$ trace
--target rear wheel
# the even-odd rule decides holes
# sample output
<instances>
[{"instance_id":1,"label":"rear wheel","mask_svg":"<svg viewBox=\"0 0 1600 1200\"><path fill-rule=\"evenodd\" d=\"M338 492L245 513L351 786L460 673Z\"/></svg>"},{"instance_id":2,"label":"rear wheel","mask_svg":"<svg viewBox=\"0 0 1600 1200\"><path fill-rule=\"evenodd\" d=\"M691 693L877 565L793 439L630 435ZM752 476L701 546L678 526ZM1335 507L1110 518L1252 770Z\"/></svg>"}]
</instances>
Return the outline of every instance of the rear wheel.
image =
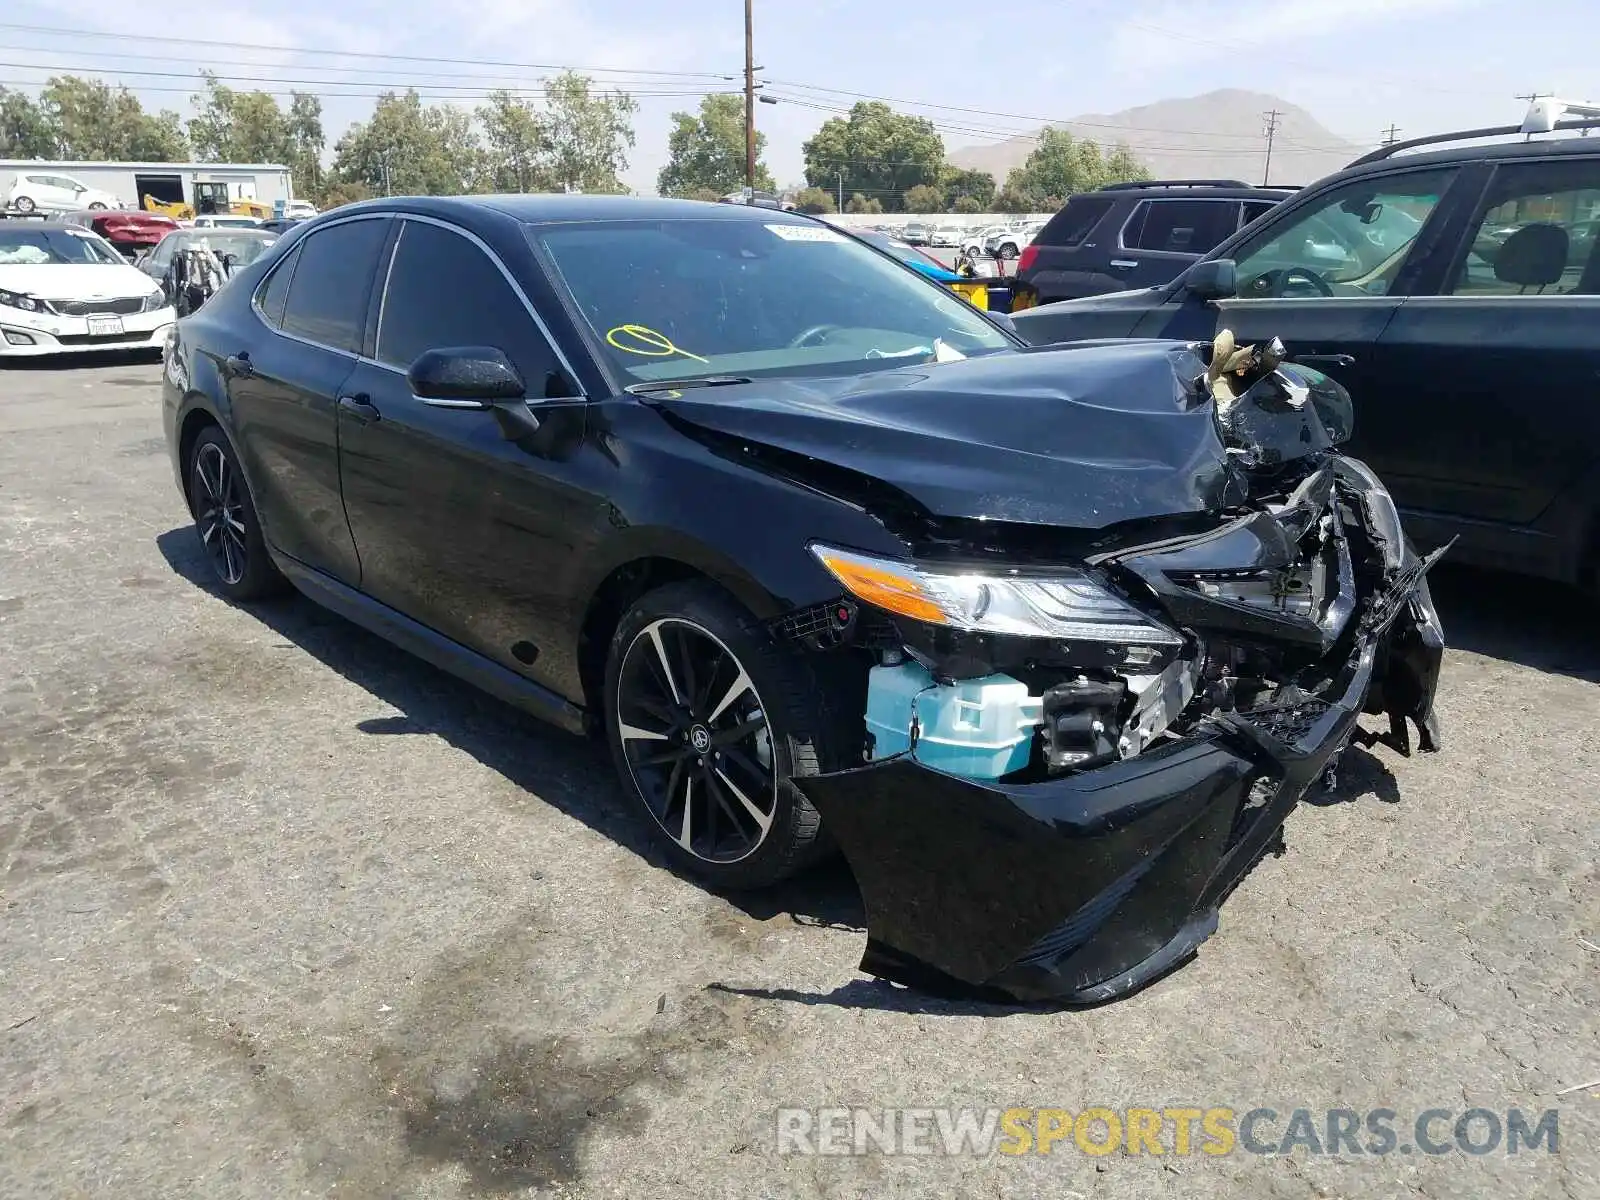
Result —
<instances>
[{"instance_id":1,"label":"rear wheel","mask_svg":"<svg viewBox=\"0 0 1600 1200\"><path fill-rule=\"evenodd\" d=\"M199 434L191 451L188 476L188 496L197 534L220 591L232 601L249 601L284 590L285 582L268 557L250 490L232 449L221 430L213 425Z\"/></svg>"},{"instance_id":2,"label":"rear wheel","mask_svg":"<svg viewBox=\"0 0 1600 1200\"><path fill-rule=\"evenodd\" d=\"M738 888L773 884L814 861L822 851L820 817L790 779L820 772L825 750L816 685L798 654L780 644L747 612L713 584L698 582L669 585L646 595L623 617L609 653L605 698L608 735L617 769L655 838L675 864L715 885Z\"/></svg>"},{"instance_id":3,"label":"rear wheel","mask_svg":"<svg viewBox=\"0 0 1600 1200\"><path fill-rule=\"evenodd\" d=\"M999 254L1000 258L1008 260L1017 258L1020 254L1017 246L1011 243L1006 243L1000 247Z\"/></svg>"},{"instance_id":4,"label":"rear wheel","mask_svg":"<svg viewBox=\"0 0 1600 1200\"><path fill-rule=\"evenodd\" d=\"M31 197L24 195L15 197L12 203L16 211L23 214L32 214L35 210L35 203Z\"/></svg>"},{"instance_id":5,"label":"rear wheel","mask_svg":"<svg viewBox=\"0 0 1600 1200\"><path fill-rule=\"evenodd\" d=\"M90 211L104 211L107 207L105 203L96 201L90 204L88 207Z\"/></svg>"}]
</instances>

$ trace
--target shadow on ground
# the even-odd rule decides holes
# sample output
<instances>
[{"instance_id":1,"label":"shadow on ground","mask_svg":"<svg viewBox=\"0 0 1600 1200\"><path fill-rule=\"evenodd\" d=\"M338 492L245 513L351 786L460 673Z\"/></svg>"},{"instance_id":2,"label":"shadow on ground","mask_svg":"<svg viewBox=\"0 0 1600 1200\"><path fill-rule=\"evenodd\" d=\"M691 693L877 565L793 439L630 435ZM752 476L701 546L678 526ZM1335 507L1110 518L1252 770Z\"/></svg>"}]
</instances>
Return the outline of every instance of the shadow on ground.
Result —
<instances>
[{"instance_id":1,"label":"shadow on ground","mask_svg":"<svg viewBox=\"0 0 1600 1200\"><path fill-rule=\"evenodd\" d=\"M436 736L662 870L673 868L651 841L621 790L604 743L564 733L480 691L298 595L241 607L282 637L397 710L397 715L361 721L357 728L374 737ZM864 930L864 916L853 878L841 859L763 892L717 893L753 919L764 921L786 914L801 925ZM211 570L190 527L185 526L157 536L157 546L173 571L198 587L212 590Z\"/></svg>"},{"instance_id":2,"label":"shadow on ground","mask_svg":"<svg viewBox=\"0 0 1600 1200\"><path fill-rule=\"evenodd\" d=\"M1430 576L1432 593L1441 616L1447 646L1515 663L1542 671L1600 683L1600 600L1573 587L1505 573L1451 566L1446 559Z\"/></svg>"},{"instance_id":3,"label":"shadow on ground","mask_svg":"<svg viewBox=\"0 0 1600 1200\"><path fill-rule=\"evenodd\" d=\"M0 356L0 371L31 372L45 374L65 374L75 370L90 371L125 365L147 365L160 362L162 357L161 349L141 348L128 350L87 351L27 357Z\"/></svg>"}]
</instances>

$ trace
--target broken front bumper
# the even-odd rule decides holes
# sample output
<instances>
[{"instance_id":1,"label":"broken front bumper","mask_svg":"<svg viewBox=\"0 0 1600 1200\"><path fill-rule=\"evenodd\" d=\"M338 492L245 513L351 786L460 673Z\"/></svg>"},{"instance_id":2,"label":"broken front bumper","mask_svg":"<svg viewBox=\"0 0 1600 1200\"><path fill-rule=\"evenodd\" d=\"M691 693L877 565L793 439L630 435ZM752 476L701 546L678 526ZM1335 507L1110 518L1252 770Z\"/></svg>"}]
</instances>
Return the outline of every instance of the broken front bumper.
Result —
<instances>
[{"instance_id":1,"label":"broken front bumper","mask_svg":"<svg viewBox=\"0 0 1600 1200\"><path fill-rule=\"evenodd\" d=\"M1365 605L1349 656L1321 694L1290 705L1207 717L1185 737L1099 769L1038 783L985 782L944 774L903 756L862 768L794 780L819 811L852 866L865 906L869 938L862 970L929 991L1013 1000L1095 1003L1131 992L1186 960L1216 928L1219 904L1274 842L1290 810L1351 741L1377 741L1356 726L1362 711L1388 714L1392 728L1383 740L1409 753L1408 719L1418 725L1423 750L1438 745L1432 705L1443 648L1442 630L1423 576L1438 556L1417 560L1395 528L1388 586Z\"/></svg>"}]
</instances>

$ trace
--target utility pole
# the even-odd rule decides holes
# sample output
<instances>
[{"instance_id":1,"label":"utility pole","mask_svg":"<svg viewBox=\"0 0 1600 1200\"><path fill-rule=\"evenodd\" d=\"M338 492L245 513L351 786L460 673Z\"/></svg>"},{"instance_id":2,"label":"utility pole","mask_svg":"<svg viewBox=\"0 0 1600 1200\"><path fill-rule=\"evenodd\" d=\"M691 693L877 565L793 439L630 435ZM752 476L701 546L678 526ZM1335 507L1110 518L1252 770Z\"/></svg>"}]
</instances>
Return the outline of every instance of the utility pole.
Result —
<instances>
[{"instance_id":1,"label":"utility pole","mask_svg":"<svg viewBox=\"0 0 1600 1200\"><path fill-rule=\"evenodd\" d=\"M752 0L744 0L745 42L745 119L746 186L753 190L755 185L756 139L754 124L755 95L753 49L753 25Z\"/></svg>"},{"instance_id":2,"label":"utility pole","mask_svg":"<svg viewBox=\"0 0 1600 1200\"><path fill-rule=\"evenodd\" d=\"M1262 187L1268 185L1270 178L1270 171L1272 154L1275 136L1281 114L1280 110L1274 109L1264 114L1266 124L1264 132L1266 140L1265 158Z\"/></svg>"},{"instance_id":3,"label":"utility pole","mask_svg":"<svg viewBox=\"0 0 1600 1200\"><path fill-rule=\"evenodd\" d=\"M1382 145L1387 147L1395 144L1398 139L1399 128L1393 124L1384 131L1385 135Z\"/></svg>"},{"instance_id":4,"label":"utility pole","mask_svg":"<svg viewBox=\"0 0 1600 1200\"><path fill-rule=\"evenodd\" d=\"M844 213L843 186L844 173L841 167L837 172L838 180L838 196L837 209L839 213Z\"/></svg>"}]
</instances>

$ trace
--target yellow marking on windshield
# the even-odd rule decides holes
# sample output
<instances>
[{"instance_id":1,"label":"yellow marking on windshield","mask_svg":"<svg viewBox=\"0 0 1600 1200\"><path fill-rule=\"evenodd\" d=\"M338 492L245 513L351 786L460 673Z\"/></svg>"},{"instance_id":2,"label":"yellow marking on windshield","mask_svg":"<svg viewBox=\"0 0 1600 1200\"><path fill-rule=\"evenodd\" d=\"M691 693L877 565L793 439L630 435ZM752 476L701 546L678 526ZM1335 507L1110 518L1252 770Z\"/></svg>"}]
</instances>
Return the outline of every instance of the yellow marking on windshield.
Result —
<instances>
[{"instance_id":1,"label":"yellow marking on windshield","mask_svg":"<svg viewBox=\"0 0 1600 1200\"><path fill-rule=\"evenodd\" d=\"M628 353L651 357L666 357L676 354L704 363L709 363L708 359L677 346L664 334L645 326L634 324L625 324L610 329L606 335L607 342L615 348ZM626 338L638 344L624 344L620 338Z\"/></svg>"}]
</instances>

